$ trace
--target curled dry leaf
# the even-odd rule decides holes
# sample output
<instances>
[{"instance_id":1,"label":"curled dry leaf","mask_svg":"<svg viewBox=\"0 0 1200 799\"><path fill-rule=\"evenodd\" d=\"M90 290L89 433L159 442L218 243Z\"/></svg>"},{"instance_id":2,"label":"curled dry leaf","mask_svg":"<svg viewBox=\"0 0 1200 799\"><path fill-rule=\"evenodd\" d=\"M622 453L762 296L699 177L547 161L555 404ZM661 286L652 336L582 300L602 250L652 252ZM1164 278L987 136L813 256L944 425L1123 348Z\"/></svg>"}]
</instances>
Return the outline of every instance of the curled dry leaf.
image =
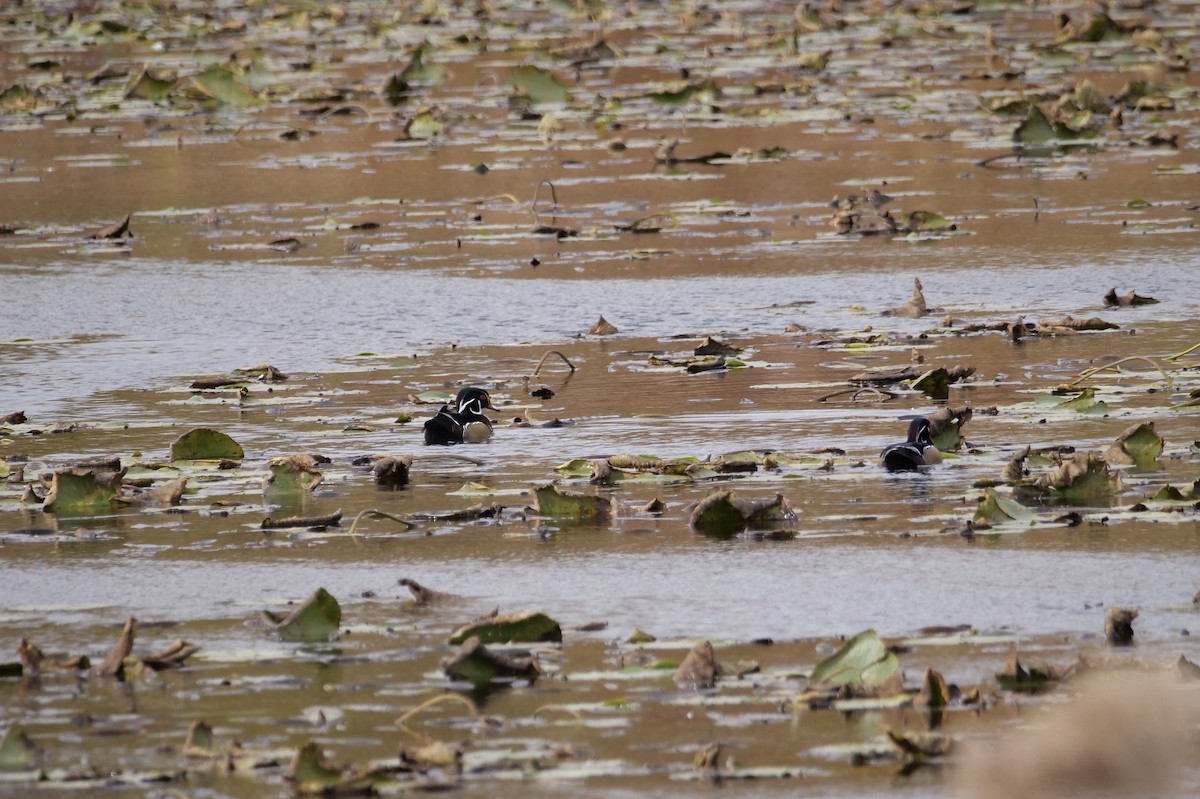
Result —
<instances>
[{"instance_id":1,"label":"curled dry leaf","mask_svg":"<svg viewBox=\"0 0 1200 799\"><path fill-rule=\"evenodd\" d=\"M1123 295L1118 295L1115 288L1111 288L1103 297L1104 304L1109 307L1123 307L1138 306L1152 304L1157 304L1159 300L1149 297L1138 295L1135 291L1131 291Z\"/></svg>"},{"instance_id":2,"label":"curled dry leaf","mask_svg":"<svg viewBox=\"0 0 1200 799\"><path fill-rule=\"evenodd\" d=\"M93 673L102 676L120 676L123 670L125 658L131 653L136 635L137 619L131 616L126 622L116 644L103 661L93 668Z\"/></svg>"},{"instance_id":3,"label":"curled dry leaf","mask_svg":"<svg viewBox=\"0 0 1200 799\"><path fill-rule=\"evenodd\" d=\"M1138 610L1112 606L1107 609L1104 622L1105 637L1110 644L1120 646L1127 646L1132 644L1134 634L1132 623L1139 615Z\"/></svg>"},{"instance_id":4,"label":"curled dry leaf","mask_svg":"<svg viewBox=\"0 0 1200 799\"><path fill-rule=\"evenodd\" d=\"M914 278L914 288L912 296L909 301L902 306L882 312L886 316L901 316L913 318L918 318L927 315L929 311L923 292L923 288L919 278Z\"/></svg>"},{"instance_id":5,"label":"curled dry leaf","mask_svg":"<svg viewBox=\"0 0 1200 799\"><path fill-rule=\"evenodd\" d=\"M915 706L933 709L939 709L948 705L951 699L950 690L942 674L928 667L923 678L921 687L914 701Z\"/></svg>"},{"instance_id":6,"label":"curled dry leaf","mask_svg":"<svg viewBox=\"0 0 1200 799\"><path fill-rule=\"evenodd\" d=\"M1023 485L1043 494L1070 499L1077 499L1106 496L1118 492L1121 484L1120 474L1112 470L1104 459L1092 453L1078 453L1073 457L1064 461L1056 468Z\"/></svg>"},{"instance_id":7,"label":"curled dry leaf","mask_svg":"<svg viewBox=\"0 0 1200 799\"><path fill-rule=\"evenodd\" d=\"M409 578L401 578L397 584L407 587L414 597L415 604L420 605L427 605L435 602L439 602L457 598L455 594L434 590L420 584Z\"/></svg>"},{"instance_id":8,"label":"curled dry leaf","mask_svg":"<svg viewBox=\"0 0 1200 799\"><path fill-rule=\"evenodd\" d=\"M1005 483L1015 483L1024 479L1026 475L1025 463L1031 452L1031 447L1028 445L1021 450L1015 453L1003 470L1001 478Z\"/></svg>"},{"instance_id":9,"label":"curled dry leaf","mask_svg":"<svg viewBox=\"0 0 1200 799\"><path fill-rule=\"evenodd\" d=\"M596 323L595 322L587 332L590 335L604 336L613 335L619 332L618 328L611 324L601 315Z\"/></svg>"},{"instance_id":10,"label":"curled dry leaf","mask_svg":"<svg viewBox=\"0 0 1200 799\"><path fill-rule=\"evenodd\" d=\"M715 657L712 645L709 641L703 641L692 648L677 669L673 678L677 685L700 689L710 688L714 686L717 678L721 673L721 668Z\"/></svg>"},{"instance_id":11,"label":"curled dry leaf","mask_svg":"<svg viewBox=\"0 0 1200 799\"><path fill-rule=\"evenodd\" d=\"M413 459L412 455L398 456L381 456L372 463L372 473L376 485L383 487L399 488L408 484L410 477L410 470Z\"/></svg>"},{"instance_id":12,"label":"curled dry leaf","mask_svg":"<svg viewBox=\"0 0 1200 799\"><path fill-rule=\"evenodd\" d=\"M263 491L286 493L301 493L314 491L323 481L323 475L317 468L317 460L311 455L303 453L273 458L267 463L271 473L263 479Z\"/></svg>"},{"instance_id":13,"label":"curled dry leaf","mask_svg":"<svg viewBox=\"0 0 1200 799\"><path fill-rule=\"evenodd\" d=\"M129 229L131 215L127 214L124 218L111 225L96 231L88 236L92 239L121 239L133 236Z\"/></svg>"}]
</instances>

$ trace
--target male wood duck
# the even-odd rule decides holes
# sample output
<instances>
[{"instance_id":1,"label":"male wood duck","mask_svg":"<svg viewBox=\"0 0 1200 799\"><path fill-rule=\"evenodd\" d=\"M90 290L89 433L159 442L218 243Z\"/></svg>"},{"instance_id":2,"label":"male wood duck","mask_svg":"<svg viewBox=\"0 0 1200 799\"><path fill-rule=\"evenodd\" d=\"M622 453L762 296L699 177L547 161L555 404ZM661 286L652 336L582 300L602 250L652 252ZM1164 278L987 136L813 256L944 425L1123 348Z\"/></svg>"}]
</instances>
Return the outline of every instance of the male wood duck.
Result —
<instances>
[{"instance_id":1,"label":"male wood duck","mask_svg":"<svg viewBox=\"0 0 1200 799\"><path fill-rule=\"evenodd\" d=\"M940 463L942 459L941 453L933 443L930 421L923 417L918 417L911 421L906 442L888 445L882 452L880 458L881 464L889 471L916 471L922 467Z\"/></svg>"},{"instance_id":2,"label":"male wood duck","mask_svg":"<svg viewBox=\"0 0 1200 799\"><path fill-rule=\"evenodd\" d=\"M492 425L489 419L482 414L484 409L495 409L491 402L489 393L481 388L468 387L460 390L452 404L443 405L436 415L424 423L424 441L426 445L444 445L481 442L492 436Z\"/></svg>"}]
</instances>

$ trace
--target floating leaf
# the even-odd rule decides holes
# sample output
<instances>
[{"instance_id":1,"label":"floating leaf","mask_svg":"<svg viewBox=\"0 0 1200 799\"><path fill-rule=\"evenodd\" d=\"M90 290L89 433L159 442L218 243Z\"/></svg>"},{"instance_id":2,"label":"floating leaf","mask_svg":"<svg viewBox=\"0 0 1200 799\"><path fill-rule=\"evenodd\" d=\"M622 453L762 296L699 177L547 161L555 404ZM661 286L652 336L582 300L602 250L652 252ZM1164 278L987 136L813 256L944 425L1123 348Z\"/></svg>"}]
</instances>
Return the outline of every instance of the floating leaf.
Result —
<instances>
[{"instance_id":1,"label":"floating leaf","mask_svg":"<svg viewBox=\"0 0 1200 799\"><path fill-rule=\"evenodd\" d=\"M700 689L710 688L715 685L716 677L720 675L721 669L715 658L712 645L709 641L704 641L693 647L679 666L676 671L673 678L676 683L682 687L690 687Z\"/></svg>"},{"instance_id":2,"label":"floating leaf","mask_svg":"<svg viewBox=\"0 0 1200 799\"><path fill-rule=\"evenodd\" d=\"M243 81L243 76L227 66L216 64L191 78L193 85L203 94L223 105L238 109L261 105L265 103L265 99L250 89Z\"/></svg>"},{"instance_id":3,"label":"floating leaf","mask_svg":"<svg viewBox=\"0 0 1200 799\"><path fill-rule=\"evenodd\" d=\"M1004 524L1015 522L1025 524L1032 524L1035 518L1034 512L1016 501L1000 495L992 487L986 490L984 501L980 503L973 517L973 522L978 523L985 522L990 525Z\"/></svg>"},{"instance_id":4,"label":"floating leaf","mask_svg":"<svg viewBox=\"0 0 1200 799\"><path fill-rule=\"evenodd\" d=\"M1106 414L1110 412L1109 406L1101 400L1096 400L1096 388L1088 387L1073 398L1058 402L1054 407L1059 409L1091 414Z\"/></svg>"},{"instance_id":5,"label":"floating leaf","mask_svg":"<svg viewBox=\"0 0 1200 799\"><path fill-rule=\"evenodd\" d=\"M1075 141L1092 138L1097 134L1088 128L1074 128L1066 124L1051 119L1036 105L1031 107L1028 116L1014 131L1013 140L1017 145L1034 146Z\"/></svg>"},{"instance_id":6,"label":"floating leaf","mask_svg":"<svg viewBox=\"0 0 1200 799\"><path fill-rule=\"evenodd\" d=\"M1106 640L1111 644L1119 646L1126 646L1132 644L1134 634L1132 624L1139 614L1138 610L1133 610L1112 606L1107 609L1104 622L1104 627Z\"/></svg>"},{"instance_id":7,"label":"floating leaf","mask_svg":"<svg viewBox=\"0 0 1200 799\"><path fill-rule=\"evenodd\" d=\"M218 460L222 459L241 460L245 457L244 449L229 436L217 430L206 428L196 428L180 436L171 446L171 460Z\"/></svg>"},{"instance_id":8,"label":"floating leaf","mask_svg":"<svg viewBox=\"0 0 1200 799\"><path fill-rule=\"evenodd\" d=\"M351 771L326 762L317 743L310 742L296 750L290 765L287 779L299 795L322 796L338 796L373 795L375 785L384 780L384 774L373 769Z\"/></svg>"},{"instance_id":9,"label":"floating leaf","mask_svg":"<svg viewBox=\"0 0 1200 799\"><path fill-rule=\"evenodd\" d=\"M955 225L943 216L934 212L918 210L910 213L904 227L911 231L930 231L954 229Z\"/></svg>"},{"instance_id":10,"label":"floating leaf","mask_svg":"<svg viewBox=\"0 0 1200 799\"><path fill-rule=\"evenodd\" d=\"M881 684L893 675L899 667L899 662L878 637L872 628L855 636L833 655L820 662L809 676L809 685L836 685L851 684L869 686Z\"/></svg>"},{"instance_id":11,"label":"floating leaf","mask_svg":"<svg viewBox=\"0 0 1200 799\"><path fill-rule=\"evenodd\" d=\"M319 588L283 619L269 611L263 611L264 617L283 640L297 642L314 642L327 641L338 631L341 618L341 608L336 599L323 588Z\"/></svg>"},{"instance_id":12,"label":"floating leaf","mask_svg":"<svg viewBox=\"0 0 1200 799\"><path fill-rule=\"evenodd\" d=\"M688 84L676 89L653 92L647 96L655 102L666 105L683 105L695 99L712 104L720 95L720 90L712 79Z\"/></svg>"},{"instance_id":13,"label":"floating leaf","mask_svg":"<svg viewBox=\"0 0 1200 799\"><path fill-rule=\"evenodd\" d=\"M1119 490L1121 481L1120 474L1111 470L1103 458L1090 453L1079 453L1051 471L1040 476L1029 483L1022 483L1018 488L1023 493L1038 493L1070 500L1079 500L1110 496Z\"/></svg>"},{"instance_id":14,"label":"floating leaf","mask_svg":"<svg viewBox=\"0 0 1200 799\"><path fill-rule=\"evenodd\" d=\"M1157 465L1157 460L1162 453L1165 441L1156 433L1153 422L1135 424L1125 429L1109 447L1104 456L1109 463L1119 465L1134 465L1144 468L1151 468Z\"/></svg>"},{"instance_id":15,"label":"floating leaf","mask_svg":"<svg viewBox=\"0 0 1200 799\"><path fill-rule=\"evenodd\" d=\"M310 455L301 453L273 458L268 463L270 473L264 480L263 488L265 493L291 496L312 493L323 481L323 475L317 468L316 460Z\"/></svg>"},{"instance_id":16,"label":"floating leaf","mask_svg":"<svg viewBox=\"0 0 1200 799\"><path fill-rule=\"evenodd\" d=\"M101 513L110 510L113 502L118 498L124 470L113 471L81 467L58 470L53 473L52 482L43 504L45 510L56 513Z\"/></svg>"},{"instance_id":17,"label":"floating leaf","mask_svg":"<svg viewBox=\"0 0 1200 799\"><path fill-rule=\"evenodd\" d=\"M125 97L135 97L156 102L166 99L178 82L174 79L167 79L156 77L144 66L141 72L131 79L125 90Z\"/></svg>"},{"instance_id":18,"label":"floating leaf","mask_svg":"<svg viewBox=\"0 0 1200 799\"><path fill-rule=\"evenodd\" d=\"M949 704L951 696L949 688L943 676L931 668L927 668L923 679L921 688L914 700L914 706L935 709L940 709Z\"/></svg>"},{"instance_id":19,"label":"floating leaf","mask_svg":"<svg viewBox=\"0 0 1200 799\"><path fill-rule=\"evenodd\" d=\"M527 612L487 618L462 626L451 634L449 644L463 644L468 638L475 637L484 643L516 643L562 642L562 633L560 624L543 612Z\"/></svg>"},{"instance_id":20,"label":"floating leaf","mask_svg":"<svg viewBox=\"0 0 1200 799\"><path fill-rule=\"evenodd\" d=\"M535 488L536 509L539 514L550 517L582 520L591 519L603 519L611 516L611 502L608 498L589 494L562 491L552 484L548 484Z\"/></svg>"},{"instance_id":21,"label":"floating leaf","mask_svg":"<svg viewBox=\"0 0 1200 799\"><path fill-rule=\"evenodd\" d=\"M21 725L14 723L9 725L3 737L0 741L0 772L30 771L36 768L42 759L42 751L25 733Z\"/></svg>"},{"instance_id":22,"label":"floating leaf","mask_svg":"<svg viewBox=\"0 0 1200 799\"><path fill-rule=\"evenodd\" d=\"M1160 303L1155 298L1138 295L1135 291L1131 291L1124 295L1118 295L1115 288L1112 288L1104 295L1103 300L1106 306L1111 307L1125 307L1146 305Z\"/></svg>"},{"instance_id":23,"label":"floating leaf","mask_svg":"<svg viewBox=\"0 0 1200 799\"><path fill-rule=\"evenodd\" d=\"M438 107L430 107L419 110L405 125L404 132L409 139L416 140L431 140L439 137L445 132L446 124L444 115Z\"/></svg>"},{"instance_id":24,"label":"floating leaf","mask_svg":"<svg viewBox=\"0 0 1200 799\"><path fill-rule=\"evenodd\" d=\"M473 637L465 641L459 651L452 657L443 663L443 670L450 678L468 682L478 687L485 686L497 680L510 679L522 679L535 680L540 674L540 670L531 658L511 658L488 650L478 638Z\"/></svg>"},{"instance_id":25,"label":"floating leaf","mask_svg":"<svg viewBox=\"0 0 1200 799\"><path fill-rule=\"evenodd\" d=\"M609 322L601 315L596 323L587 331L589 335L595 335L600 336L613 335L619 332L617 328Z\"/></svg>"},{"instance_id":26,"label":"floating leaf","mask_svg":"<svg viewBox=\"0 0 1200 799\"><path fill-rule=\"evenodd\" d=\"M732 490L719 489L706 496L694 509L690 518L690 525L699 532L709 535L733 535L747 528L756 529L770 528L794 520L796 514L781 493L769 500L747 500L735 497Z\"/></svg>"},{"instance_id":27,"label":"floating leaf","mask_svg":"<svg viewBox=\"0 0 1200 799\"><path fill-rule=\"evenodd\" d=\"M513 86L534 103L567 103L571 98L569 92L552 73L535 65L523 65L509 68L505 74L505 82Z\"/></svg>"}]
</instances>

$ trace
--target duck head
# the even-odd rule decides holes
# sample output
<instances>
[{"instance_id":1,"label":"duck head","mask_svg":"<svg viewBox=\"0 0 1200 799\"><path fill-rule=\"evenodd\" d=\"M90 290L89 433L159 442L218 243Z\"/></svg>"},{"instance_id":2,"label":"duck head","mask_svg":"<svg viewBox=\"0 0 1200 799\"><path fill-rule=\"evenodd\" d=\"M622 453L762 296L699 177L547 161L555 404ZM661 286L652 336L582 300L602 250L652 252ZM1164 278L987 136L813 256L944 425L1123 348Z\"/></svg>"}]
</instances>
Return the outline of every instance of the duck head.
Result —
<instances>
[{"instance_id":1,"label":"duck head","mask_svg":"<svg viewBox=\"0 0 1200 799\"><path fill-rule=\"evenodd\" d=\"M455 405L459 414L469 413L482 416L483 409L495 409L491 402L490 396L486 390L474 387L468 387L460 390L457 395Z\"/></svg>"},{"instance_id":2,"label":"duck head","mask_svg":"<svg viewBox=\"0 0 1200 799\"><path fill-rule=\"evenodd\" d=\"M924 417L917 417L912 420L909 427L907 437L907 442L922 446L933 446L931 425L928 419Z\"/></svg>"}]
</instances>

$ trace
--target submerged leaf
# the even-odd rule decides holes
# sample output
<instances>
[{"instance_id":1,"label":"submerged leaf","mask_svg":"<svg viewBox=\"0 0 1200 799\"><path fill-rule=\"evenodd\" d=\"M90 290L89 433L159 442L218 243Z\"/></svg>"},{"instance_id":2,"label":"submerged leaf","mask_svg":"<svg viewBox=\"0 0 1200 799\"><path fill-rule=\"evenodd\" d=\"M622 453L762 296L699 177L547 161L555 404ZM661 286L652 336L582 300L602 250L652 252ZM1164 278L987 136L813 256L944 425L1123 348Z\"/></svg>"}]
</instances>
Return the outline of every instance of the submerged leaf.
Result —
<instances>
[{"instance_id":1,"label":"submerged leaf","mask_svg":"<svg viewBox=\"0 0 1200 799\"><path fill-rule=\"evenodd\" d=\"M196 428L180 436L171 446L171 460L218 460L223 459L240 460L244 458L245 454L241 446L228 435L213 429L205 428Z\"/></svg>"},{"instance_id":2,"label":"submerged leaf","mask_svg":"<svg viewBox=\"0 0 1200 799\"><path fill-rule=\"evenodd\" d=\"M467 624L454 631L449 638L450 644L463 644L468 638L475 637L484 643L523 643L562 642L562 633L560 624L543 612L528 612L491 617Z\"/></svg>"},{"instance_id":3,"label":"submerged leaf","mask_svg":"<svg viewBox=\"0 0 1200 799\"><path fill-rule=\"evenodd\" d=\"M319 588L288 615L281 619L268 611L264 611L264 618L271 624L282 640L297 642L316 642L329 640L338 630L341 618L341 608L336 599L323 588Z\"/></svg>"}]
</instances>

